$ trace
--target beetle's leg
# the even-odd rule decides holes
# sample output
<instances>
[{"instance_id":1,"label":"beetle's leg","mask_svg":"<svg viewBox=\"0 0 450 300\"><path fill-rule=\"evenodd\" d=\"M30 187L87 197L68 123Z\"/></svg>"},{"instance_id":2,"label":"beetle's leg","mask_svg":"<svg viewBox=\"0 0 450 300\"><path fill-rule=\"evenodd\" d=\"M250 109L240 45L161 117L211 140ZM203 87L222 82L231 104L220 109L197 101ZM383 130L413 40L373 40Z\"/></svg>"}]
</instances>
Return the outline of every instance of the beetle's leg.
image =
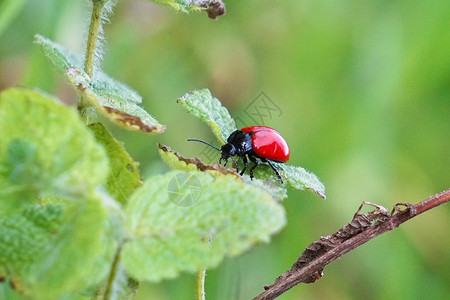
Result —
<instances>
[{"instance_id":1,"label":"beetle's leg","mask_svg":"<svg viewBox=\"0 0 450 300\"><path fill-rule=\"evenodd\" d=\"M234 163L236 168L236 172L239 173L239 168L237 163L235 159L231 156L230 158L232 159Z\"/></svg>"},{"instance_id":2,"label":"beetle's leg","mask_svg":"<svg viewBox=\"0 0 450 300\"><path fill-rule=\"evenodd\" d=\"M254 163L254 165L250 170L250 176L251 180L254 178L253 171L258 165L258 163L255 157L251 155L249 155L249 159Z\"/></svg>"},{"instance_id":3,"label":"beetle's leg","mask_svg":"<svg viewBox=\"0 0 450 300\"><path fill-rule=\"evenodd\" d=\"M273 170L279 179L282 184L283 182L282 178L278 171L274 166L269 160L266 160L266 161Z\"/></svg>"},{"instance_id":4,"label":"beetle's leg","mask_svg":"<svg viewBox=\"0 0 450 300\"><path fill-rule=\"evenodd\" d=\"M242 171L240 173L241 177L243 175L248 165L248 162L247 157L245 154L243 157L242 155L244 166L244 167ZM238 170L237 172L239 172ZM237 165L236 166L237 168Z\"/></svg>"}]
</instances>

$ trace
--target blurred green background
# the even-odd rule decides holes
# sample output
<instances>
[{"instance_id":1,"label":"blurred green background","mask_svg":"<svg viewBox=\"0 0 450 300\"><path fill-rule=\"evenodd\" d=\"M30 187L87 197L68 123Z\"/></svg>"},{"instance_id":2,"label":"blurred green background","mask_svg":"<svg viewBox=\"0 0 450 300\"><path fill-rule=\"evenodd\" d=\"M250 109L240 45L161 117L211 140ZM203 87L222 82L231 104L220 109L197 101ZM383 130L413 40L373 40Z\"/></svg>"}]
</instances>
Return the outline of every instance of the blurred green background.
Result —
<instances>
[{"instance_id":1,"label":"blurred green background","mask_svg":"<svg viewBox=\"0 0 450 300\"><path fill-rule=\"evenodd\" d=\"M362 201L371 201L390 208L397 202L416 202L450 187L450 0L406 1L325 1L315 0L265 1L227 1L227 14L216 21L208 19L205 13L179 14L168 8L144 1L124 0L117 5L111 20L105 27L104 61L102 65L106 72L137 90L144 98L144 105L151 114L168 127L164 134L150 136L109 126L134 158L140 162L144 178L168 170L157 156L156 143L164 143L187 156L197 156L203 149L201 145L185 142L188 137L201 138L216 143L208 128L176 105L175 100L186 92L199 88L209 88L236 117L243 116L246 108L263 91L283 112L266 119L265 125L277 128L285 136L291 147L291 164L300 165L317 174L326 185L328 199L324 201L309 192L289 191L289 197L283 202L288 214L288 226L268 244L258 245L240 257L226 259L219 268L207 271L206 287L207 299L250 299L258 294L280 274L289 268L306 246L323 235L331 234L349 221ZM416 218L346 255L326 268L324 277L314 284L296 286L279 299L446 299L450 293L450 205L445 205ZM40 33L78 52L83 52L89 17L87 1L60 0L14 1L1 0L0 8L0 89L18 85L38 87L59 97L67 103L74 103L76 95L48 64L33 42L34 33ZM194 295L194 274L182 274L179 278L155 284L142 283L136 299L192 299ZM5 5L14 2L12 9Z\"/></svg>"}]
</instances>

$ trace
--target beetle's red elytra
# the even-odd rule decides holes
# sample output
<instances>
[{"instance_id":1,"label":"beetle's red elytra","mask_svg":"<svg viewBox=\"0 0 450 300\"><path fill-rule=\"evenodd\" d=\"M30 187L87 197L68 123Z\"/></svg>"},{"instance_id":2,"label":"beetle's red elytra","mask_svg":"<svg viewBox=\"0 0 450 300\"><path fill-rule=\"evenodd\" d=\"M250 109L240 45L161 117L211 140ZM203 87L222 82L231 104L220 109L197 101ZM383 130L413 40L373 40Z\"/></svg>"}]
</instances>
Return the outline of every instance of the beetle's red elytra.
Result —
<instances>
[{"instance_id":1,"label":"beetle's red elytra","mask_svg":"<svg viewBox=\"0 0 450 300\"><path fill-rule=\"evenodd\" d=\"M264 126L251 126L242 128L241 131L245 132L250 134L252 139L252 147L254 152L260 157L274 161L279 162L287 162L290 156L290 152L289 147L286 141L279 132L272 128Z\"/></svg>"},{"instance_id":2,"label":"beetle's red elytra","mask_svg":"<svg viewBox=\"0 0 450 300\"><path fill-rule=\"evenodd\" d=\"M272 128L264 126L250 126L235 131L228 137L227 142L220 149L204 141L196 139L188 139L188 141L195 141L200 142L212 147L221 152L220 164L222 160L225 160L225 167L229 157L233 160L236 166L238 172L239 172L237 164L233 157L236 156L243 158L244 167L240 174L243 175L248 165L249 160L255 164L250 170L250 178L253 179L253 171L258 164L258 160L269 165L273 170L281 182L282 184L283 182L282 178L278 171L272 163L273 162L283 163L289 161L290 153L289 147L286 141L279 132Z\"/></svg>"}]
</instances>

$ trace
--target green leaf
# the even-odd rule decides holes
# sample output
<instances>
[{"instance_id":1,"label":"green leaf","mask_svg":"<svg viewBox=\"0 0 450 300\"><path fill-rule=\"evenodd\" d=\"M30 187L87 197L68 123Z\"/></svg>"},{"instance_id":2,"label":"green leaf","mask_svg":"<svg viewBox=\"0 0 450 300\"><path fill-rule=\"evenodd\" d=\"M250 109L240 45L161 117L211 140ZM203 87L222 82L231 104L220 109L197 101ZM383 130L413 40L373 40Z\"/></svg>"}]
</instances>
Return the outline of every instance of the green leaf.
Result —
<instances>
[{"instance_id":1,"label":"green leaf","mask_svg":"<svg viewBox=\"0 0 450 300\"><path fill-rule=\"evenodd\" d=\"M90 124L89 126L99 144L103 146L109 159L111 171L107 180L106 187L110 195L118 201L124 204L134 190L142 184L141 176L139 172L138 165L129 155L124 148L122 144L118 142L104 126L100 123Z\"/></svg>"},{"instance_id":2,"label":"green leaf","mask_svg":"<svg viewBox=\"0 0 450 300\"><path fill-rule=\"evenodd\" d=\"M299 166L295 166L281 163L273 163L274 167L278 170L280 174L283 179L286 186L294 188L298 190L304 190L306 189L311 190L321 197L325 199L326 198L325 187L323 183L319 179L316 175ZM265 180L269 180L277 184L279 181L277 177L269 166L260 163L254 171L254 176Z\"/></svg>"},{"instance_id":3,"label":"green leaf","mask_svg":"<svg viewBox=\"0 0 450 300\"><path fill-rule=\"evenodd\" d=\"M326 197L325 187L323 183L319 179L316 175L299 166L295 166L283 164L277 164L276 166L282 176L286 182L287 186L300 190L308 189L311 190L321 197L325 199Z\"/></svg>"},{"instance_id":4,"label":"green leaf","mask_svg":"<svg viewBox=\"0 0 450 300\"><path fill-rule=\"evenodd\" d=\"M98 276L97 263L104 254L102 239L106 214L100 199L95 196L84 201L62 203L30 206L21 213L13 216L0 219L0 269L6 270L8 276L13 276L23 292L37 299L52 299L68 292L79 292L89 284L102 280Z\"/></svg>"},{"instance_id":5,"label":"green leaf","mask_svg":"<svg viewBox=\"0 0 450 300\"><path fill-rule=\"evenodd\" d=\"M66 223L62 225L58 234L43 248L41 253L37 257L35 262L30 269L30 276L26 280L31 287L31 294L39 299L43 299L54 298L62 293L79 291L94 281L100 280L94 277L97 273L95 268L97 260L104 252L101 236L102 237L106 215L105 210L99 198L93 198L81 203L73 203L67 207L64 213L64 219Z\"/></svg>"},{"instance_id":6,"label":"green leaf","mask_svg":"<svg viewBox=\"0 0 450 300\"><path fill-rule=\"evenodd\" d=\"M94 287L90 296L94 296L100 282L106 278L109 272L113 256L118 246L118 242L124 240L123 213L118 204L106 195L101 199L94 195L84 201L73 202L58 198L43 199L44 205L30 205L20 213L10 216L0 218L0 276L11 276L18 290L22 293L33 296L33 299L81 299L86 293L86 287Z\"/></svg>"},{"instance_id":7,"label":"green leaf","mask_svg":"<svg viewBox=\"0 0 450 300\"><path fill-rule=\"evenodd\" d=\"M100 113L104 115L116 124L129 130L133 130L142 131L150 133L160 133L165 130L165 126L160 124L138 104L142 102L142 98L138 93L122 83L111 78L100 70L96 70L94 78L92 80L82 68L82 59L78 56L70 52L62 46L39 35L35 35L35 40L49 61L60 73L65 75L74 88L75 88L88 99L90 104Z\"/></svg>"},{"instance_id":8,"label":"green leaf","mask_svg":"<svg viewBox=\"0 0 450 300\"><path fill-rule=\"evenodd\" d=\"M17 277L23 279L23 275L29 273L30 266L32 265L36 258L50 242L55 232L58 232L61 226L63 212L66 205L61 203L42 206L40 205L32 205L20 213L9 217L0 218L0 269L4 269L0 273L11 276Z\"/></svg>"},{"instance_id":9,"label":"green leaf","mask_svg":"<svg viewBox=\"0 0 450 300\"><path fill-rule=\"evenodd\" d=\"M235 122L225 107L223 107L218 99L213 97L208 89L201 90L197 90L187 93L176 101L190 113L209 125L216 137L224 144L230 134L237 129Z\"/></svg>"},{"instance_id":10,"label":"green leaf","mask_svg":"<svg viewBox=\"0 0 450 300\"><path fill-rule=\"evenodd\" d=\"M13 183L26 185L30 184L34 185L39 183L40 171L42 167L39 162L36 156L36 146L27 140L21 139L13 139L7 146L6 158L5 161L4 166L6 173L9 173L9 180Z\"/></svg>"},{"instance_id":11,"label":"green leaf","mask_svg":"<svg viewBox=\"0 0 450 300\"><path fill-rule=\"evenodd\" d=\"M127 300L133 299L137 292L139 286L139 282L130 277L126 271L126 270L122 264L123 263L119 263L116 272L113 283L111 287L110 295L110 299Z\"/></svg>"},{"instance_id":12,"label":"green leaf","mask_svg":"<svg viewBox=\"0 0 450 300\"><path fill-rule=\"evenodd\" d=\"M63 105L43 94L29 89L16 88L3 91L0 96L0 213L12 208L20 209L19 202L27 201L48 195L54 195L73 199L83 197L90 194L97 187L105 182L108 172L108 160L102 147L96 143L92 135L80 120L76 111Z\"/></svg>"},{"instance_id":13,"label":"green leaf","mask_svg":"<svg viewBox=\"0 0 450 300\"><path fill-rule=\"evenodd\" d=\"M127 217L127 229L132 239L123 246L122 261L128 272L137 279L154 281L174 277L181 271L194 272L201 268L210 268L218 265L225 255L238 255L256 243L261 241L268 242L271 235L277 233L286 223L284 208L268 193L258 188L246 184L233 176L225 175L214 177L203 172L172 171L162 176L156 176L149 179L130 199L125 210Z\"/></svg>"},{"instance_id":14,"label":"green leaf","mask_svg":"<svg viewBox=\"0 0 450 300\"><path fill-rule=\"evenodd\" d=\"M156 3L169 6L173 8L177 11L186 13L190 11L194 11L207 10L209 18L215 19L219 16L225 14L225 5L222 1L218 0L194 0L196 1L190 0L148 0Z\"/></svg>"}]
</instances>

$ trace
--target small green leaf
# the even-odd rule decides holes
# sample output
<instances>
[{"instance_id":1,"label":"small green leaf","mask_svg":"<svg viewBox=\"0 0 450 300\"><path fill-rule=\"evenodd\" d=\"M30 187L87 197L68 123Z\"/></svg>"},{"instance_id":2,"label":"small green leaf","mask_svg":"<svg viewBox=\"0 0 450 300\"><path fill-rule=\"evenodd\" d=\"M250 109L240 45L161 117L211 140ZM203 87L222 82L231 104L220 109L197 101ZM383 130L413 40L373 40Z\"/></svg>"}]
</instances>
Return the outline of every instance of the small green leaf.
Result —
<instances>
[{"instance_id":1,"label":"small green leaf","mask_svg":"<svg viewBox=\"0 0 450 300\"><path fill-rule=\"evenodd\" d=\"M3 91L0 96L0 211L5 211L7 207L20 209L19 202L27 201L48 195L54 195L73 199L83 197L90 194L94 189L105 182L108 172L108 160L102 147L97 144L89 131L80 120L76 111L61 104L47 96L32 90L15 88Z\"/></svg>"},{"instance_id":2,"label":"small green leaf","mask_svg":"<svg viewBox=\"0 0 450 300\"><path fill-rule=\"evenodd\" d=\"M202 90L197 90L187 93L176 101L190 113L201 120L203 122L207 123L211 128L216 137L224 144L230 134L237 129L235 122L225 107L223 107L218 99L213 97L208 89L204 89Z\"/></svg>"},{"instance_id":3,"label":"small green leaf","mask_svg":"<svg viewBox=\"0 0 450 300\"><path fill-rule=\"evenodd\" d=\"M316 175L299 166L294 166L286 164L280 163L274 163L275 168L277 168L285 183L285 185L294 188L298 190L303 190L307 189L311 190L321 197L325 199L326 198L325 187L323 183L319 179ZM260 164L254 171L254 177L266 180L270 180L275 183L280 182L276 176L273 171L268 165Z\"/></svg>"},{"instance_id":4,"label":"small green leaf","mask_svg":"<svg viewBox=\"0 0 450 300\"><path fill-rule=\"evenodd\" d=\"M222 175L215 177L203 172L172 171L162 176L152 177L140 188L136 191L127 204L126 211L128 232L133 238L123 247L122 261L126 269L134 277L140 280L158 281L164 278L172 278L182 271L194 272L199 269L217 266L225 255L238 255L256 243L261 241L268 242L271 235L277 233L286 223L284 208L269 193L245 183L231 175ZM190 199L192 202L179 202L180 198Z\"/></svg>"},{"instance_id":5,"label":"small green leaf","mask_svg":"<svg viewBox=\"0 0 450 300\"><path fill-rule=\"evenodd\" d=\"M219 16L225 14L225 4L220 0L194 0L196 1L190 0L148 0L156 3L169 6L180 12L186 13L190 11L194 11L207 10L209 18L215 19Z\"/></svg>"},{"instance_id":6,"label":"small green leaf","mask_svg":"<svg viewBox=\"0 0 450 300\"><path fill-rule=\"evenodd\" d=\"M89 100L89 102L96 110L104 115L116 124L129 130L133 130L142 131L150 133L160 133L165 130L165 126L160 124L138 104L142 102L142 98L138 93L122 83L111 78L100 70L96 70L94 78L92 80L82 68L82 59L78 56L70 52L62 46L54 42L39 35L35 35L35 40L49 61L60 73L65 75L74 88L75 88Z\"/></svg>"},{"instance_id":7,"label":"small green leaf","mask_svg":"<svg viewBox=\"0 0 450 300\"><path fill-rule=\"evenodd\" d=\"M124 204L134 190L143 183L139 172L138 165L129 155L123 147L101 123L90 124L89 126L95 137L98 143L102 145L105 149L110 162L110 167L111 171L107 180L106 187L110 195L118 201Z\"/></svg>"},{"instance_id":8,"label":"small green leaf","mask_svg":"<svg viewBox=\"0 0 450 300\"><path fill-rule=\"evenodd\" d=\"M326 197L325 187L324 185L315 174L312 173L299 166L295 166L283 164L278 164L277 167L281 175L287 183L287 186L300 190L308 189L311 190L321 197L325 199Z\"/></svg>"}]
</instances>

